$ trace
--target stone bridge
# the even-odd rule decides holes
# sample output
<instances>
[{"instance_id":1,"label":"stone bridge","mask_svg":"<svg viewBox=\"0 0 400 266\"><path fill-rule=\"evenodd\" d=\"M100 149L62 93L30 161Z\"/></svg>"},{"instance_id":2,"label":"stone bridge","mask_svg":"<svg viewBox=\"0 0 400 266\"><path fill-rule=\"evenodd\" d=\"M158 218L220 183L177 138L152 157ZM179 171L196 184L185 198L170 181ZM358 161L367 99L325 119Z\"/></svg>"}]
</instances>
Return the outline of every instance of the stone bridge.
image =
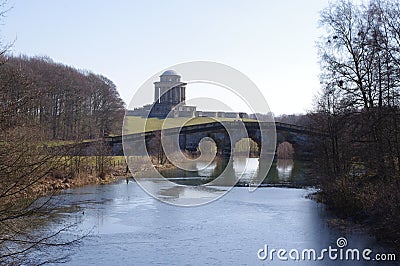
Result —
<instances>
[{"instance_id":1,"label":"stone bridge","mask_svg":"<svg viewBox=\"0 0 400 266\"><path fill-rule=\"evenodd\" d=\"M250 138L258 145L260 152L260 156L275 153L276 146L285 141L290 142L293 146L295 150L295 158L301 158L310 157L312 154L312 144L313 140L322 134L310 128L277 122L276 123L266 122L249 122L235 121L233 122L215 122L185 126L181 128L176 128L164 129L162 134L166 136L178 136L180 149L190 152L196 153L198 149L200 141L205 138L211 138L215 143L217 147L217 154L222 157L229 157L236 142L246 137ZM160 138L161 130L142 133L130 134L105 138L105 142L108 149L107 155L122 156L124 152L122 143L128 143L132 149L125 149L125 155L144 155L139 151L145 151L148 144L153 138ZM89 149L90 145L86 144Z\"/></svg>"}]
</instances>

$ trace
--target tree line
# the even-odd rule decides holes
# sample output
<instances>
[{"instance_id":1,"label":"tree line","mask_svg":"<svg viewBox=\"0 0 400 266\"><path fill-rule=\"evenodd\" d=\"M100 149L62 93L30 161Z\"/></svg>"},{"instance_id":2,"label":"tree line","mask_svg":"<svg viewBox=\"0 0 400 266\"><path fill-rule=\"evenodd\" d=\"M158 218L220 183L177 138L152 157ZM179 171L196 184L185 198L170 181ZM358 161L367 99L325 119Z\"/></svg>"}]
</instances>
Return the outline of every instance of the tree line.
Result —
<instances>
[{"instance_id":1,"label":"tree line","mask_svg":"<svg viewBox=\"0 0 400 266\"><path fill-rule=\"evenodd\" d=\"M103 76L54 62L48 57L8 56L3 59L4 63L0 72L1 108L1 121L13 124L19 123L35 125L40 127L45 137L50 140L77 140L98 138L112 133L120 135L122 119L124 112L124 104L117 91L115 84L110 80Z\"/></svg>"},{"instance_id":2,"label":"tree line","mask_svg":"<svg viewBox=\"0 0 400 266\"><path fill-rule=\"evenodd\" d=\"M332 3L321 12L320 26L325 31L318 43L321 68L321 91L316 100L314 112L307 115L313 127L323 130L328 136L315 146L319 154L318 171L323 177L323 198L328 205L343 217L351 217L361 222L370 223L378 238L389 240L398 245L400 244L400 166L400 5L399 1L379 0L372 0L363 4L356 4L352 1L340 0Z\"/></svg>"}]
</instances>

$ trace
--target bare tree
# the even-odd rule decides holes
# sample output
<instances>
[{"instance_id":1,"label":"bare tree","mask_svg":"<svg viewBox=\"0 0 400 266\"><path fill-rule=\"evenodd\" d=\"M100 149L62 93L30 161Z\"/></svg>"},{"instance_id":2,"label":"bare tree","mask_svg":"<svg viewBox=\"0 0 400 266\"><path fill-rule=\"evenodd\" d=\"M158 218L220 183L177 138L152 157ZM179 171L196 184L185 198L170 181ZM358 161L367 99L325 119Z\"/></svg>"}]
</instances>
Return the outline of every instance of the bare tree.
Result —
<instances>
[{"instance_id":1,"label":"bare tree","mask_svg":"<svg viewBox=\"0 0 400 266\"><path fill-rule=\"evenodd\" d=\"M164 151L163 146L163 144L161 138L161 131L154 131L154 136L150 137L146 143L146 147L147 151L152 158L153 164L158 165L162 165L166 163L167 162L167 158Z\"/></svg>"},{"instance_id":2,"label":"bare tree","mask_svg":"<svg viewBox=\"0 0 400 266\"><path fill-rule=\"evenodd\" d=\"M350 216L361 220L367 216L374 220L374 230L389 239L398 241L400 235L398 219L394 214L400 214L399 193L392 190L398 185L400 172L400 131L399 127L400 117L400 43L399 38L400 10L398 1L380 0L372 0L364 4L356 4L351 1L341 0L329 5L321 14L321 25L325 31L319 43L321 63L321 79L322 89L316 103L316 111L312 116L315 126L329 134L320 144L320 160L318 164L320 173L324 175L323 190L327 204L343 215ZM388 192L392 197L384 197Z\"/></svg>"},{"instance_id":3,"label":"bare tree","mask_svg":"<svg viewBox=\"0 0 400 266\"><path fill-rule=\"evenodd\" d=\"M54 63L48 58L13 57L7 54L7 46L0 46L0 192L0 265L40 264L51 261L64 261L65 255L54 252L47 256L32 255L33 253L41 254L50 248L64 247L78 243L82 235L70 234L74 237L68 237L62 233L73 229L74 224L64 224L59 218L57 205L45 184L45 179L58 173L65 176L67 171L79 172L83 164L79 156L74 156L69 163L70 169L65 169L67 150L51 148L52 141L61 139L79 141L83 139L103 137L104 133L118 132L118 126L123 108L123 103L111 81L99 76ZM98 163L104 173L106 167L104 160ZM4 16L5 12L0 10L0 18ZM3 1L0 7L4 11L5 5Z\"/></svg>"},{"instance_id":4,"label":"bare tree","mask_svg":"<svg viewBox=\"0 0 400 266\"><path fill-rule=\"evenodd\" d=\"M53 170L59 166L63 157L58 153L49 153L44 144L46 140L43 129L32 117L33 107L41 95L19 70L10 67L4 63L0 68L0 88L1 92L0 117L0 253L0 264L18 265L29 261L34 264L41 263L48 259L61 259L56 256L49 258L33 258L29 256L32 252L47 248L74 244L79 239L60 239L61 233L70 229L70 225L62 226L57 230L46 233L38 229L46 226L50 221L54 220L56 209L51 200L51 195L47 198L40 198L46 191L40 189L40 184Z\"/></svg>"}]
</instances>

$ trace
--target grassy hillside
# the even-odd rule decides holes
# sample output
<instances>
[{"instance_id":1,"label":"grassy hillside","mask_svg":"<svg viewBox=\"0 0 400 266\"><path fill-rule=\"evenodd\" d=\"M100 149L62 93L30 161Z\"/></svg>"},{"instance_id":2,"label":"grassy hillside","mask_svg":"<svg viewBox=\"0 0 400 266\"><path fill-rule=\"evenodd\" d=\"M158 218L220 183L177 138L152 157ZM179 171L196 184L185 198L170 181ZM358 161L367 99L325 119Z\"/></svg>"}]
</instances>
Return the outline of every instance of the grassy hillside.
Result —
<instances>
[{"instance_id":1,"label":"grassy hillside","mask_svg":"<svg viewBox=\"0 0 400 266\"><path fill-rule=\"evenodd\" d=\"M185 125L185 126L202 124L214 122L219 121L234 121L238 119L233 118L220 118L200 117L186 118L182 117L178 118L165 118L167 119L150 118L146 119L141 117L133 116L126 116L124 120L124 133L128 134L158 130L162 128L167 129L165 128L170 128L179 127ZM243 119L243 121L257 121L252 119Z\"/></svg>"}]
</instances>

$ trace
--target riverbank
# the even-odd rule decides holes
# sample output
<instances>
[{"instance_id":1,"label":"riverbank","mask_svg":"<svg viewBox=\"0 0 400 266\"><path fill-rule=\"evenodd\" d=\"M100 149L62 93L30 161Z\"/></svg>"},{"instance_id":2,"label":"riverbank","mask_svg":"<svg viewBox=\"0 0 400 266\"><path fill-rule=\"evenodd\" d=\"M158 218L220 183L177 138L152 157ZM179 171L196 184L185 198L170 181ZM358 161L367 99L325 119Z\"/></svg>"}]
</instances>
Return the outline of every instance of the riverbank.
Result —
<instances>
[{"instance_id":1,"label":"riverbank","mask_svg":"<svg viewBox=\"0 0 400 266\"><path fill-rule=\"evenodd\" d=\"M72 188L76 188L88 185L103 184L107 184L115 181L120 178L124 178L130 176L130 172L126 173L126 166L120 166L116 166L111 169L110 173L105 174L104 177L100 177L98 174L94 173L91 174L87 173L83 174L79 174L74 177L66 177L62 178L51 175L46 176L30 187L28 191L24 192L27 196L32 195L37 195L42 196L51 194L57 191L59 191Z\"/></svg>"},{"instance_id":2,"label":"riverbank","mask_svg":"<svg viewBox=\"0 0 400 266\"><path fill-rule=\"evenodd\" d=\"M400 242L397 225L398 223L398 215L394 219L395 212L393 211L398 203L382 206L377 210L372 211L368 207L377 205L373 201L379 200L371 197L381 197L384 195L379 195L377 187L374 192L362 198L363 200L368 199L369 203L368 205L360 199L356 199L349 196L348 195L346 203L340 202L333 202L334 199L339 199L339 195L333 198L332 195L323 190L310 194L306 197L324 205L325 205L327 210L332 213L333 217L327 220L329 226L333 228L337 228L343 231L362 231L374 236L377 241L381 244L392 250L398 250L400 247ZM348 210L349 206L352 207L351 211ZM384 185L381 184L381 188L384 189ZM392 212L387 210L392 208ZM379 211L380 215L377 214Z\"/></svg>"},{"instance_id":3,"label":"riverbank","mask_svg":"<svg viewBox=\"0 0 400 266\"><path fill-rule=\"evenodd\" d=\"M349 218L345 218L338 216L338 213L336 213L329 209L329 206L327 206L321 191L318 191L311 193L306 196L307 199L310 199L316 202L324 205L326 209L332 213L333 217L329 218L327 218L327 224L330 228L334 228L344 232L348 232L359 231L366 233L370 232L369 231L364 225L360 224Z\"/></svg>"},{"instance_id":4,"label":"riverbank","mask_svg":"<svg viewBox=\"0 0 400 266\"><path fill-rule=\"evenodd\" d=\"M77 188L89 185L94 185L98 184L102 185L111 183L123 178L128 178L146 171L146 167L135 169L131 172L127 167L126 163L120 164L115 164L109 168L105 174L101 175L96 172L88 173L89 172L76 174L74 177L61 177L64 175L48 175L44 177L34 184L24 193L26 197L31 197L31 195L36 195L43 196L51 194L55 192L64 190L69 189ZM167 163L163 164L159 164L154 166L159 171L167 169L171 169L175 167L174 165Z\"/></svg>"}]
</instances>

